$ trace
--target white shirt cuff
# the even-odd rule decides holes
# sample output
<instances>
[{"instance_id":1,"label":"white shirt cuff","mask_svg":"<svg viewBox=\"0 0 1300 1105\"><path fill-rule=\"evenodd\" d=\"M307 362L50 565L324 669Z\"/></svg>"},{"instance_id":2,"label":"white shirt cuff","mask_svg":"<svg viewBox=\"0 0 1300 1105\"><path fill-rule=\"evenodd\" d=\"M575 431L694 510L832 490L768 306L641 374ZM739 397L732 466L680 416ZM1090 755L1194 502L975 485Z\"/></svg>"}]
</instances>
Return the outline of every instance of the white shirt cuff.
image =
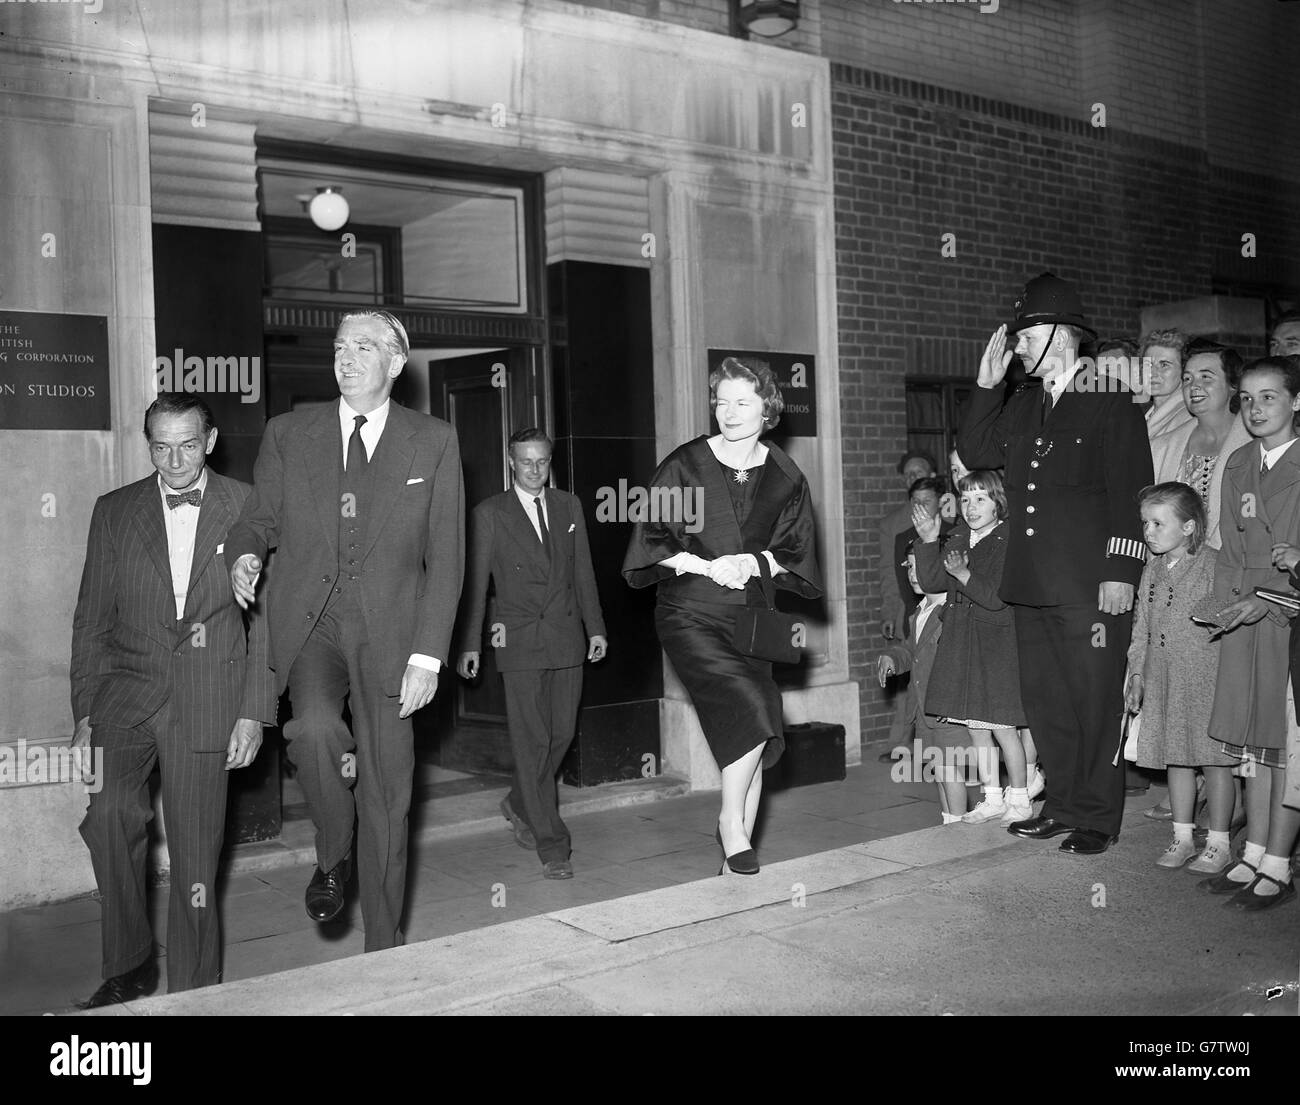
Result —
<instances>
[{"instance_id":1,"label":"white shirt cuff","mask_svg":"<svg viewBox=\"0 0 1300 1105\"><path fill-rule=\"evenodd\" d=\"M437 673L441 671L442 663L437 658L422 654L412 654L408 660L408 665L417 667Z\"/></svg>"}]
</instances>

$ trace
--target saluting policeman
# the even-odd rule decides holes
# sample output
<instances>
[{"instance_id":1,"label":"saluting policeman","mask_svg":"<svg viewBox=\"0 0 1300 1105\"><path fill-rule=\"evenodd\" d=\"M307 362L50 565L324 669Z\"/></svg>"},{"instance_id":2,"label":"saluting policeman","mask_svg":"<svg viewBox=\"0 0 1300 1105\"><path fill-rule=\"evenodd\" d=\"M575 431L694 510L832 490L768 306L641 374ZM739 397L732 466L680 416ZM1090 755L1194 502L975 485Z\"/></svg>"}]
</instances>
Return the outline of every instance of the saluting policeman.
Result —
<instances>
[{"instance_id":1,"label":"saluting policeman","mask_svg":"<svg viewBox=\"0 0 1300 1105\"><path fill-rule=\"evenodd\" d=\"M1135 589L1146 557L1136 496L1154 477L1145 423L1130 391L1117 381L1101 378L1078 355L1085 334L1093 336L1074 286L1048 272L1029 281L1015 304L1015 322L999 327L988 343L958 432L957 451L971 468L1005 467L1010 536L1000 597L1014 608L1024 709L1039 747L1046 778L1045 802L1038 816L1009 826L1012 835L1041 839L1067 834L1059 849L1073 854L1098 855L1118 838L1124 801L1124 771L1111 764L1120 738L1123 676ZM1005 377L1013 352L1043 387L1025 388L1006 398Z\"/></svg>"}]
</instances>

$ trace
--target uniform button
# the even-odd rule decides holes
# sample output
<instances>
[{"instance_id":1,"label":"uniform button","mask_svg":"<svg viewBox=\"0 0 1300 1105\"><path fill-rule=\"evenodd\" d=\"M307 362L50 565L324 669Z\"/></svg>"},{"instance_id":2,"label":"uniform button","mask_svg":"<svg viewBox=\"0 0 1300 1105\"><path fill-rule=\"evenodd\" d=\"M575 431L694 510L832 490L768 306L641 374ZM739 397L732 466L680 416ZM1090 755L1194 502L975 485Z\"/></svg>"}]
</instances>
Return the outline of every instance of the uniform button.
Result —
<instances>
[{"instance_id":1,"label":"uniform button","mask_svg":"<svg viewBox=\"0 0 1300 1105\"><path fill-rule=\"evenodd\" d=\"M341 588L336 586L334 589L334 593L341 593Z\"/></svg>"},{"instance_id":2,"label":"uniform button","mask_svg":"<svg viewBox=\"0 0 1300 1105\"><path fill-rule=\"evenodd\" d=\"M355 575L351 575L351 573L348 577L348 579L352 581L356 581L358 577Z\"/></svg>"},{"instance_id":3,"label":"uniform button","mask_svg":"<svg viewBox=\"0 0 1300 1105\"><path fill-rule=\"evenodd\" d=\"M1035 439L1035 445L1040 447L1043 443L1043 438L1037 438L1039 439Z\"/></svg>"},{"instance_id":4,"label":"uniform button","mask_svg":"<svg viewBox=\"0 0 1300 1105\"><path fill-rule=\"evenodd\" d=\"M1030 482L1027 486L1027 490L1031 492L1036 490L1036 483Z\"/></svg>"},{"instance_id":5,"label":"uniform button","mask_svg":"<svg viewBox=\"0 0 1300 1105\"><path fill-rule=\"evenodd\" d=\"M306 615L306 618L309 620L313 618L313 614L309 611Z\"/></svg>"},{"instance_id":6,"label":"uniform button","mask_svg":"<svg viewBox=\"0 0 1300 1105\"><path fill-rule=\"evenodd\" d=\"M1235 587L1230 590L1233 595L1240 595L1240 589Z\"/></svg>"},{"instance_id":7,"label":"uniform button","mask_svg":"<svg viewBox=\"0 0 1300 1105\"><path fill-rule=\"evenodd\" d=\"M1036 508L1032 505L1028 505L1026 508L1026 512L1031 514L1034 513Z\"/></svg>"},{"instance_id":8,"label":"uniform button","mask_svg":"<svg viewBox=\"0 0 1300 1105\"><path fill-rule=\"evenodd\" d=\"M329 577L327 576L322 576L322 582L329 582Z\"/></svg>"},{"instance_id":9,"label":"uniform button","mask_svg":"<svg viewBox=\"0 0 1300 1105\"><path fill-rule=\"evenodd\" d=\"M1030 467L1035 469L1039 467L1039 462L1036 460L1030 462Z\"/></svg>"},{"instance_id":10,"label":"uniform button","mask_svg":"<svg viewBox=\"0 0 1300 1105\"><path fill-rule=\"evenodd\" d=\"M1032 528L1027 528L1025 532L1027 536L1033 536L1036 531Z\"/></svg>"},{"instance_id":11,"label":"uniform button","mask_svg":"<svg viewBox=\"0 0 1300 1105\"><path fill-rule=\"evenodd\" d=\"M1244 532L1245 528L1244 525L1239 524L1236 529L1240 532Z\"/></svg>"}]
</instances>

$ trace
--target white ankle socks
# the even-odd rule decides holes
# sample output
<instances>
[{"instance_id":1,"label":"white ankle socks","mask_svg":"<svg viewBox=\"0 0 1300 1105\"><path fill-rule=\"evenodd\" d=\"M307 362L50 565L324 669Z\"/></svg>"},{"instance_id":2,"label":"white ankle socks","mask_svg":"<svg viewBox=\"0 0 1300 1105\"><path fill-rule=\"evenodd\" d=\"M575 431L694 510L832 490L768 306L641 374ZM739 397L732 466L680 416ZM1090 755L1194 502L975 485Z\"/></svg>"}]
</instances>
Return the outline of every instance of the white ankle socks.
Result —
<instances>
[{"instance_id":1,"label":"white ankle socks","mask_svg":"<svg viewBox=\"0 0 1300 1105\"><path fill-rule=\"evenodd\" d=\"M944 811L941 813L943 825L947 825L952 823L961 821L961 816Z\"/></svg>"},{"instance_id":2,"label":"white ankle socks","mask_svg":"<svg viewBox=\"0 0 1300 1105\"><path fill-rule=\"evenodd\" d=\"M1175 842L1180 843L1192 842L1194 823L1179 823L1175 821L1173 824Z\"/></svg>"},{"instance_id":3,"label":"white ankle socks","mask_svg":"<svg viewBox=\"0 0 1300 1105\"><path fill-rule=\"evenodd\" d=\"M1289 857L1269 855L1265 854L1259 864L1258 873L1267 876L1284 884L1290 880ZM1261 897L1272 896L1280 893L1280 889L1272 883L1265 881L1261 881L1254 890L1254 894Z\"/></svg>"},{"instance_id":4,"label":"white ankle socks","mask_svg":"<svg viewBox=\"0 0 1300 1105\"><path fill-rule=\"evenodd\" d=\"M1227 849L1230 844L1230 838L1229 833L1209 830L1206 843L1207 847L1218 847L1222 849Z\"/></svg>"}]
</instances>

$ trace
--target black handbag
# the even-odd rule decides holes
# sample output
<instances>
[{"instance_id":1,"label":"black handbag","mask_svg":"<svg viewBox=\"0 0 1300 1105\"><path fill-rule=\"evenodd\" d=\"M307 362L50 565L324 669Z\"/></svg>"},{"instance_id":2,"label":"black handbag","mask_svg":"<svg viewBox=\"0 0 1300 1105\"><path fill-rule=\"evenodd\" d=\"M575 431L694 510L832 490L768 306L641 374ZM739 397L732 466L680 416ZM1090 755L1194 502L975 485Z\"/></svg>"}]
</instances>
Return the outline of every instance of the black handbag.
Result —
<instances>
[{"instance_id":1,"label":"black handbag","mask_svg":"<svg viewBox=\"0 0 1300 1105\"><path fill-rule=\"evenodd\" d=\"M797 664L802 658L802 644L805 628L801 618L778 611L775 606L775 593L766 556L761 552L756 555L765 607L744 607L738 613L732 642L741 653L763 660L785 664Z\"/></svg>"}]
</instances>

